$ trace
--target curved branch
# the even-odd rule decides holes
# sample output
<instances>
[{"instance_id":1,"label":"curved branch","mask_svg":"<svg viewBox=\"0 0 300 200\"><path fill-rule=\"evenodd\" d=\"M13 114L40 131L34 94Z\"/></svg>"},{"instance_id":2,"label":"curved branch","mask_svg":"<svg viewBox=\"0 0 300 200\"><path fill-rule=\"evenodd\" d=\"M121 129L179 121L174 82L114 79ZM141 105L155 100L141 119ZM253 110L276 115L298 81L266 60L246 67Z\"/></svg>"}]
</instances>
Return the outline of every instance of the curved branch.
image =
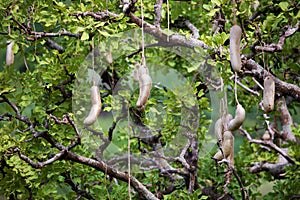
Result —
<instances>
[{"instance_id":1,"label":"curved branch","mask_svg":"<svg viewBox=\"0 0 300 200\"><path fill-rule=\"evenodd\" d=\"M22 154L21 153L20 149L19 148L15 148L14 150L13 148L13 151L18 153L18 155L20 158L21 159L32 166L32 167L37 168L41 168L54 162L61 159L65 154L66 152L66 150L63 150L58 153L50 159L46 161L42 162L35 162L28 157Z\"/></svg>"},{"instance_id":2,"label":"curved branch","mask_svg":"<svg viewBox=\"0 0 300 200\"><path fill-rule=\"evenodd\" d=\"M259 144L267 146L271 148L283 156L286 160L292 164L295 164L295 161L284 151L279 147L272 142L271 141L267 141L255 139L252 139L252 138L248 132L242 128L238 129L243 133L244 136L246 136L250 143L251 143Z\"/></svg>"},{"instance_id":3,"label":"curved branch","mask_svg":"<svg viewBox=\"0 0 300 200\"><path fill-rule=\"evenodd\" d=\"M166 47L171 46L184 46L189 48L200 47L204 49L209 49L209 46L207 45L202 41L191 37L192 38L187 39L185 36L177 34L171 35L169 38L169 42L168 42L167 37L169 37L165 34L163 32L160 28L148 23L144 21L143 24L143 26L146 32L154 36L159 42L163 42ZM142 25L142 21L139 17L135 16L131 11L129 14L130 19L136 24L141 27Z\"/></svg>"},{"instance_id":4,"label":"curved branch","mask_svg":"<svg viewBox=\"0 0 300 200\"><path fill-rule=\"evenodd\" d=\"M68 153L67 151L66 159L92 167L120 180L127 182L130 180L130 184L134 187L134 189L144 196L146 199L151 200L158 200L158 198L152 193L140 182L134 177L132 176L129 177L129 174L125 172L121 172L109 166L105 163L103 161L99 161L78 155L69 151Z\"/></svg>"},{"instance_id":5,"label":"curved branch","mask_svg":"<svg viewBox=\"0 0 300 200\"><path fill-rule=\"evenodd\" d=\"M275 83L276 91L277 92L283 95L288 95L293 97L298 101L300 101L300 88L293 84L287 83L283 81L272 75L271 75L274 79ZM242 64L244 65L246 69L250 70L255 77L261 80L262 80L268 75L270 75L267 70L266 70L252 59L248 59Z\"/></svg>"}]
</instances>

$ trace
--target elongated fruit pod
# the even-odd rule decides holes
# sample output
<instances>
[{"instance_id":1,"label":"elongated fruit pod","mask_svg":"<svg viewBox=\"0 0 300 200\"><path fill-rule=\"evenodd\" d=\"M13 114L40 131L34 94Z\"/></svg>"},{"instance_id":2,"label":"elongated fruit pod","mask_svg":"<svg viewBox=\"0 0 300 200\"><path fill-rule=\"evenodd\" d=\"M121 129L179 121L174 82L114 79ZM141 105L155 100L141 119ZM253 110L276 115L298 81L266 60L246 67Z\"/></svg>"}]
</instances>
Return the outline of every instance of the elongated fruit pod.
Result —
<instances>
[{"instance_id":1,"label":"elongated fruit pod","mask_svg":"<svg viewBox=\"0 0 300 200\"><path fill-rule=\"evenodd\" d=\"M246 113L243 107L241 106L243 105L238 104L236 110L234 119L230 120L228 124L228 130L230 131L234 131L238 129L242 124L244 122Z\"/></svg>"},{"instance_id":2,"label":"elongated fruit pod","mask_svg":"<svg viewBox=\"0 0 300 200\"><path fill-rule=\"evenodd\" d=\"M269 112L273 110L274 108L275 90L275 82L272 76L267 76L264 80L264 86L263 101L263 105L264 111Z\"/></svg>"},{"instance_id":3,"label":"elongated fruit pod","mask_svg":"<svg viewBox=\"0 0 300 200\"><path fill-rule=\"evenodd\" d=\"M214 130L216 138L217 138L217 141L220 145L222 141L223 128L222 119L223 118L219 118L215 123L215 130Z\"/></svg>"},{"instance_id":4,"label":"elongated fruit pod","mask_svg":"<svg viewBox=\"0 0 300 200\"><path fill-rule=\"evenodd\" d=\"M230 162L230 156L233 152L234 148L234 138L231 132L229 131L225 131L223 135L223 139L221 148L223 152L224 156L224 158L221 151L220 149L213 157L213 159L219 161L223 159L223 158L229 159Z\"/></svg>"},{"instance_id":5,"label":"elongated fruit pod","mask_svg":"<svg viewBox=\"0 0 300 200\"><path fill-rule=\"evenodd\" d=\"M231 114L227 114L225 120L223 124L222 119L223 118L219 118L215 123L215 135L217 139L217 141L220 145L222 142L223 138L223 134L224 130L228 127L224 127L225 124L226 126L231 119L232 119L232 115Z\"/></svg>"},{"instance_id":6,"label":"elongated fruit pod","mask_svg":"<svg viewBox=\"0 0 300 200\"><path fill-rule=\"evenodd\" d=\"M241 65L240 48L240 42L242 34L242 31L240 27L241 26L235 25L231 27L230 32L230 59L231 65L234 71L237 72L241 70Z\"/></svg>"},{"instance_id":7,"label":"elongated fruit pod","mask_svg":"<svg viewBox=\"0 0 300 200\"><path fill-rule=\"evenodd\" d=\"M101 111L101 100L100 96L99 87L97 86L92 86L90 90L90 92L92 104L90 111L87 117L85 118L84 123L84 124L88 126L93 124L97 119Z\"/></svg>"},{"instance_id":8,"label":"elongated fruit pod","mask_svg":"<svg viewBox=\"0 0 300 200\"><path fill-rule=\"evenodd\" d=\"M14 57L13 48L14 42L12 41L8 42L10 41L6 42L8 43L6 53L6 66L9 66L13 64L14 62Z\"/></svg>"},{"instance_id":9,"label":"elongated fruit pod","mask_svg":"<svg viewBox=\"0 0 300 200\"><path fill-rule=\"evenodd\" d=\"M152 81L151 77L147 74L143 74L142 76L139 76L139 96L136 104L137 108L141 110L144 109L150 95L150 91L152 87Z\"/></svg>"}]
</instances>

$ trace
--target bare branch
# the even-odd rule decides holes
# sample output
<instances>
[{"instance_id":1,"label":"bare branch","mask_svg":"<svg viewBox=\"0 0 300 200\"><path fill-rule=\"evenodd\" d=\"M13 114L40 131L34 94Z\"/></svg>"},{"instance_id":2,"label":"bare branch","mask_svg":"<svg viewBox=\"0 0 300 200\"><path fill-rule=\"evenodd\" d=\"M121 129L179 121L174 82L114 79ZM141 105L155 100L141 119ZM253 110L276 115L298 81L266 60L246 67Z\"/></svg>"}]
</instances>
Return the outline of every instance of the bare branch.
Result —
<instances>
[{"instance_id":1,"label":"bare branch","mask_svg":"<svg viewBox=\"0 0 300 200\"><path fill-rule=\"evenodd\" d=\"M49 38L47 38L46 43L46 44L49 48L57 50L59 53L63 53L65 51L64 48Z\"/></svg>"},{"instance_id":2,"label":"bare branch","mask_svg":"<svg viewBox=\"0 0 300 200\"><path fill-rule=\"evenodd\" d=\"M249 88L243 84L238 80L237 79L237 84L243 88L245 90L257 96L261 96L260 95L257 91L255 91ZM233 76L229 78L232 80L234 80L234 76Z\"/></svg>"},{"instance_id":3,"label":"bare branch","mask_svg":"<svg viewBox=\"0 0 300 200\"><path fill-rule=\"evenodd\" d=\"M90 16L94 18L95 19L103 21L104 20L108 18L108 17L112 17L116 18L121 16L117 14L115 14L113 13L106 10L107 11L101 12L97 12L95 13L90 11L86 12L81 12L68 14L71 16L74 16L79 17L79 16L83 17Z\"/></svg>"},{"instance_id":4,"label":"bare branch","mask_svg":"<svg viewBox=\"0 0 300 200\"><path fill-rule=\"evenodd\" d=\"M134 187L136 191L143 195L146 199L151 200L158 200L153 193L152 193L140 182L134 177L132 176L129 177L128 173L121 172L109 166L105 163L104 162L99 160L99 161L92 159L84 157L80 155L75 154L71 152L67 152L67 159L75 162L90 166L98 170L99 170L108 175L116 178L125 182L129 182L127 181L130 180L130 184Z\"/></svg>"},{"instance_id":5,"label":"bare branch","mask_svg":"<svg viewBox=\"0 0 300 200\"><path fill-rule=\"evenodd\" d=\"M35 162L28 157L22 154L21 153L20 149L19 148L15 148L13 151L18 153L18 155L20 158L21 159L32 166L32 167L37 168L41 168L54 162L61 159L66 153L66 150L61 151L54 156L50 159L46 161L42 162Z\"/></svg>"},{"instance_id":6,"label":"bare branch","mask_svg":"<svg viewBox=\"0 0 300 200\"><path fill-rule=\"evenodd\" d=\"M199 38L199 31L189 20L185 20L184 22L187 27L192 31L192 37L196 39Z\"/></svg>"},{"instance_id":7,"label":"bare branch","mask_svg":"<svg viewBox=\"0 0 300 200\"><path fill-rule=\"evenodd\" d=\"M187 39L185 36L176 34L170 36L169 38L169 42L167 42L168 35L167 37L167 35L163 33L161 29L144 21L143 27L146 29L144 30L158 39L156 40L158 40L164 43L164 46L184 46L189 48L200 47L204 49L209 49L209 46L208 46L202 41L192 38ZM129 16L134 23L141 27L142 25L142 20L138 17L133 14L130 11Z\"/></svg>"},{"instance_id":8,"label":"bare branch","mask_svg":"<svg viewBox=\"0 0 300 200\"><path fill-rule=\"evenodd\" d=\"M279 174L283 174L285 171L285 167L289 166L291 164L287 163L276 163L274 164L266 162L257 162L253 163L249 170L251 174L252 173L257 173L261 171L267 171L271 173L274 177L278 177L282 176Z\"/></svg>"},{"instance_id":9,"label":"bare branch","mask_svg":"<svg viewBox=\"0 0 300 200\"><path fill-rule=\"evenodd\" d=\"M299 20L296 25L293 27L290 25L287 30L283 33L282 34L277 44L273 44L262 46L255 46L255 50L260 51L269 52L273 53L274 52L281 51L283 50L283 46L286 38L290 37L291 36L297 32L299 28Z\"/></svg>"},{"instance_id":10,"label":"bare branch","mask_svg":"<svg viewBox=\"0 0 300 200\"><path fill-rule=\"evenodd\" d=\"M267 146L271 148L283 156L286 160L292 164L295 164L295 161L284 151L279 147L272 142L271 141L267 141L255 139L252 139L250 135L247 131L242 128L239 128L239 130L244 134L242 135L246 136L250 143L260 144L263 145Z\"/></svg>"}]
</instances>

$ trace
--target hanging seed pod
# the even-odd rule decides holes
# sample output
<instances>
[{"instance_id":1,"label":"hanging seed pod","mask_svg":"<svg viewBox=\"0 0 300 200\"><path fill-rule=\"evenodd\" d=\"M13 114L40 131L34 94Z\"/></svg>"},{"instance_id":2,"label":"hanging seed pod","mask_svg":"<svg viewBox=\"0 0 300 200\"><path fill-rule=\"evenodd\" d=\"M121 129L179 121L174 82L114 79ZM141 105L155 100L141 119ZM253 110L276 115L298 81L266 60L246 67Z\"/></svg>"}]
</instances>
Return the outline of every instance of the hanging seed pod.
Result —
<instances>
[{"instance_id":1,"label":"hanging seed pod","mask_svg":"<svg viewBox=\"0 0 300 200\"><path fill-rule=\"evenodd\" d=\"M100 96L99 87L97 86L92 86L90 90L90 92L92 104L90 111L87 117L85 118L84 123L85 125L89 126L93 124L97 119L101 111L101 100Z\"/></svg>"},{"instance_id":2,"label":"hanging seed pod","mask_svg":"<svg viewBox=\"0 0 300 200\"><path fill-rule=\"evenodd\" d=\"M265 112L269 112L273 110L274 108L275 90L275 82L273 77L269 75L264 79L264 85L263 102L263 107Z\"/></svg>"},{"instance_id":3,"label":"hanging seed pod","mask_svg":"<svg viewBox=\"0 0 300 200\"><path fill-rule=\"evenodd\" d=\"M263 140L271 140L271 136L268 130L266 130L262 137Z\"/></svg>"},{"instance_id":4,"label":"hanging seed pod","mask_svg":"<svg viewBox=\"0 0 300 200\"><path fill-rule=\"evenodd\" d=\"M140 86L139 96L136 105L140 110L144 109L150 95L150 91L152 87L152 80L150 76L146 74L145 74L139 77L139 88Z\"/></svg>"},{"instance_id":5,"label":"hanging seed pod","mask_svg":"<svg viewBox=\"0 0 300 200\"><path fill-rule=\"evenodd\" d=\"M13 41L9 41L7 42L8 46L7 44L6 57L6 66L9 66L13 64L14 62L14 58L13 47L14 43Z\"/></svg>"},{"instance_id":6,"label":"hanging seed pod","mask_svg":"<svg viewBox=\"0 0 300 200\"><path fill-rule=\"evenodd\" d=\"M237 72L241 70L241 66L240 47L240 42L242 34L242 31L240 27L241 26L235 25L231 27L230 32L230 60L232 68L235 72Z\"/></svg>"},{"instance_id":7,"label":"hanging seed pod","mask_svg":"<svg viewBox=\"0 0 300 200\"><path fill-rule=\"evenodd\" d=\"M137 65L137 69L134 71L133 76L133 77L136 81L137 78L139 82L139 96L136 105L139 110L143 110L144 109L150 95L150 93L152 86L152 80L150 76L149 75L149 71L147 67L139 65Z\"/></svg>"},{"instance_id":8,"label":"hanging seed pod","mask_svg":"<svg viewBox=\"0 0 300 200\"><path fill-rule=\"evenodd\" d=\"M230 131L234 131L238 129L242 124L244 122L246 113L243 107L241 106L243 105L238 104L236 110L234 119L230 120L228 124L228 130Z\"/></svg>"},{"instance_id":9,"label":"hanging seed pod","mask_svg":"<svg viewBox=\"0 0 300 200\"><path fill-rule=\"evenodd\" d=\"M222 118L219 118L215 123L215 135L217 139L217 141L220 145L221 144L223 136L223 132L228 128L223 126L226 125L227 125L230 120L232 119L232 115L231 114L227 114L224 122L222 122Z\"/></svg>"},{"instance_id":10,"label":"hanging seed pod","mask_svg":"<svg viewBox=\"0 0 300 200\"><path fill-rule=\"evenodd\" d=\"M229 131L225 131L223 135L223 139L221 148L223 152L223 155L220 149L213 157L213 159L219 161L223 159L223 158L229 159L230 163L231 162L229 158L230 155L233 154L234 146L234 138L231 132ZM224 153L224 157L223 156Z\"/></svg>"}]
</instances>

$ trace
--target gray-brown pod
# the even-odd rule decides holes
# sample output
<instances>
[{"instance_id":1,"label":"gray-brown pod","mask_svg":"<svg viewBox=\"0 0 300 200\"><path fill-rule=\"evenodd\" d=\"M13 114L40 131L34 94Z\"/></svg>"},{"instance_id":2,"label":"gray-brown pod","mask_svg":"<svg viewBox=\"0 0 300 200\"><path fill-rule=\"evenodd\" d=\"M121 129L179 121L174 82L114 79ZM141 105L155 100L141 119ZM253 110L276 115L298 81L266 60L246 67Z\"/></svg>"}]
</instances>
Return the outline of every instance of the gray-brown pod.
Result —
<instances>
[{"instance_id":1,"label":"gray-brown pod","mask_svg":"<svg viewBox=\"0 0 300 200\"><path fill-rule=\"evenodd\" d=\"M241 104L238 104L236 108L235 117L231 120L229 121L228 126L228 130L230 131L234 131L238 129L242 124L244 122L246 113L244 108L243 108Z\"/></svg>"},{"instance_id":2,"label":"gray-brown pod","mask_svg":"<svg viewBox=\"0 0 300 200\"><path fill-rule=\"evenodd\" d=\"M242 31L240 27L241 26L235 25L231 27L230 32L230 59L231 65L234 71L237 72L241 70L241 66L240 47L240 42L242 34Z\"/></svg>"},{"instance_id":3,"label":"gray-brown pod","mask_svg":"<svg viewBox=\"0 0 300 200\"><path fill-rule=\"evenodd\" d=\"M223 152L224 156L224 158L221 151L220 149L213 157L213 159L219 161L225 158L229 160L230 162L230 155L233 154L234 146L234 138L231 132L232 131L225 131L223 135L223 139L221 148ZM233 155L232 156L233 158Z\"/></svg>"},{"instance_id":4,"label":"gray-brown pod","mask_svg":"<svg viewBox=\"0 0 300 200\"><path fill-rule=\"evenodd\" d=\"M134 72L133 76L135 80L138 79L139 83L139 95L136 105L139 110L143 110L144 109L150 95L150 93L152 86L152 80L149 74L149 72L148 68L141 65L137 65L137 69Z\"/></svg>"},{"instance_id":5,"label":"gray-brown pod","mask_svg":"<svg viewBox=\"0 0 300 200\"><path fill-rule=\"evenodd\" d=\"M90 109L90 111L88 115L84 120L84 124L88 126L92 125L97 119L101 111L101 105L102 107L100 94L99 89L99 87L97 86L92 86L90 90L90 93L92 105Z\"/></svg>"},{"instance_id":6,"label":"gray-brown pod","mask_svg":"<svg viewBox=\"0 0 300 200\"><path fill-rule=\"evenodd\" d=\"M263 105L264 111L269 112L273 110L274 109L275 91L275 82L273 77L269 75L264 79L264 84L263 101Z\"/></svg>"},{"instance_id":7,"label":"gray-brown pod","mask_svg":"<svg viewBox=\"0 0 300 200\"><path fill-rule=\"evenodd\" d=\"M13 64L14 62L14 58L13 47L14 43L15 42L11 41L6 42L8 43L6 53L6 66L9 66Z\"/></svg>"}]
</instances>

